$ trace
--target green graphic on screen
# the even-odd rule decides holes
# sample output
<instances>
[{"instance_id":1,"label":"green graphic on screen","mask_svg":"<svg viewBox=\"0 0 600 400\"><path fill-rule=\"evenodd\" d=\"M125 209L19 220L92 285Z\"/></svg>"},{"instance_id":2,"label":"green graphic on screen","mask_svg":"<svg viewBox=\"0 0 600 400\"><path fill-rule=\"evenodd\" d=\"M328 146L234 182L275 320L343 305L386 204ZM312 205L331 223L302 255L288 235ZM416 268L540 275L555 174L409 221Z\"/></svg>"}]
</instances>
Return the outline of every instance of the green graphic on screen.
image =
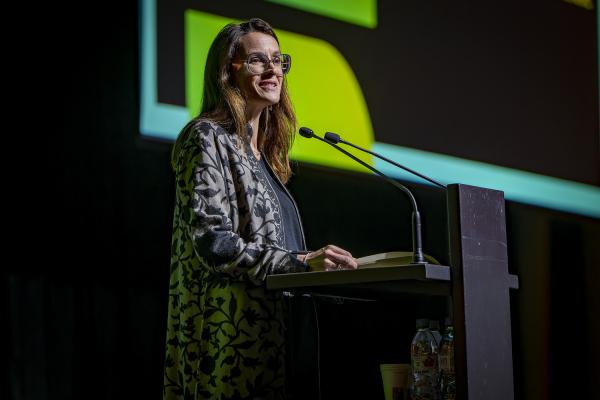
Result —
<instances>
[{"instance_id":1,"label":"green graphic on screen","mask_svg":"<svg viewBox=\"0 0 600 400\"><path fill-rule=\"evenodd\" d=\"M267 1L284 5L294 8L347 22L353 24L370 28L375 28L377 25L377 0L267 0Z\"/></svg>"}]
</instances>

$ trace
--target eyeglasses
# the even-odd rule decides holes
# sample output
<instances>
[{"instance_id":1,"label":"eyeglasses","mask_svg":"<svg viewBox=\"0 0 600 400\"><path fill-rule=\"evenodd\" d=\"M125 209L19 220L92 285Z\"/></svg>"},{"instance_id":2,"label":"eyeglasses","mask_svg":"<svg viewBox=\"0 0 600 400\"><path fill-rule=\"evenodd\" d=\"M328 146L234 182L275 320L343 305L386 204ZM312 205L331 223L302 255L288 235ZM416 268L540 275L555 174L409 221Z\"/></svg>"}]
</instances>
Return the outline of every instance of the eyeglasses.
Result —
<instances>
[{"instance_id":1,"label":"eyeglasses","mask_svg":"<svg viewBox=\"0 0 600 400\"><path fill-rule=\"evenodd\" d=\"M272 63L275 70L280 70L283 74L287 74L291 68L291 56L287 54L282 54L273 56L270 60L265 54L259 53L254 53L249 55L247 59L244 62L249 72L253 74L261 74L268 70L271 63Z\"/></svg>"}]
</instances>

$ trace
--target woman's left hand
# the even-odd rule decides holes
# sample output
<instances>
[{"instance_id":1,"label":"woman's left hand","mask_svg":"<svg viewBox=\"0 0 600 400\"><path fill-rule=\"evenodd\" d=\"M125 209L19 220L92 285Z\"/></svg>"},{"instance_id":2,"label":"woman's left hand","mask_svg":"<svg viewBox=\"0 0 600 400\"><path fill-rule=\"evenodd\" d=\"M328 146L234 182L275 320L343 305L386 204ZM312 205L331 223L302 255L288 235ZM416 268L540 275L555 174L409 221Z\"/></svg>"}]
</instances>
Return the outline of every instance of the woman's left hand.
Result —
<instances>
[{"instance_id":1,"label":"woman's left hand","mask_svg":"<svg viewBox=\"0 0 600 400\"><path fill-rule=\"evenodd\" d=\"M330 244L316 251L308 253L300 260L307 263L310 267L310 271L330 271L344 269L355 269L358 267L356 260L351 253L337 246Z\"/></svg>"}]
</instances>

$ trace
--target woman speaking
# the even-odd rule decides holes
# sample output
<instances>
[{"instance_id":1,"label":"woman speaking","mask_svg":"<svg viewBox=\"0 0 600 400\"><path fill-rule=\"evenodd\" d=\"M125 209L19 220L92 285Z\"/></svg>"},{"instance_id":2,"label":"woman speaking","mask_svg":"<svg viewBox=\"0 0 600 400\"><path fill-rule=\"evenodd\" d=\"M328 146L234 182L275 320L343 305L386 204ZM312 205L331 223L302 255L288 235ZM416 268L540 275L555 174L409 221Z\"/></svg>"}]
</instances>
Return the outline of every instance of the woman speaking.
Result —
<instances>
[{"instance_id":1,"label":"woman speaking","mask_svg":"<svg viewBox=\"0 0 600 400\"><path fill-rule=\"evenodd\" d=\"M285 398L285 330L281 292L266 290L265 279L270 274L356 268L356 261L349 252L331 244L312 252L307 251L297 206L284 185L291 175L288 155L295 132L295 115L286 87L285 76L292 67L291 56L280 52L278 39L269 24L258 18L225 26L214 39L208 54L205 71L202 110L179 134L172 152L172 166L175 174L176 192L172 237L167 339L164 381L164 399Z\"/></svg>"}]
</instances>

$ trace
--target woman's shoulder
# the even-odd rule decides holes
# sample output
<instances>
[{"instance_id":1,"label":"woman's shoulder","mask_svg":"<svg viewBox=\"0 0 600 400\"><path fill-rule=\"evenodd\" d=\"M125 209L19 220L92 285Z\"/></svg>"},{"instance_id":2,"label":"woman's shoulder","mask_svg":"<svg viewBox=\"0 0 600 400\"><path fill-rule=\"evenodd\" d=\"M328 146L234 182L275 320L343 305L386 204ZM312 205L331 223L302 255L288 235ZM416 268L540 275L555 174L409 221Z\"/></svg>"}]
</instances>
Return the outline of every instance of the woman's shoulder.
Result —
<instances>
[{"instance_id":1,"label":"woman's shoulder","mask_svg":"<svg viewBox=\"0 0 600 400\"><path fill-rule=\"evenodd\" d=\"M208 156L213 158L218 154L224 155L231 151L236 149L236 142L237 138L229 133L227 129L221 124L211 119L196 117L188 122L181 130L172 151L172 165L174 170L178 170L178 165L184 165L200 157Z\"/></svg>"},{"instance_id":2,"label":"woman's shoulder","mask_svg":"<svg viewBox=\"0 0 600 400\"><path fill-rule=\"evenodd\" d=\"M196 135L200 137L214 137L227 136L231 135L227 129L223 124L208 118L201 118L197 117L190 121L183 130L190 130Z\"/></svg>"},{"instance_id":3,"label":"woman's shoulder","mask_svg":"<svg viewBox=\"0 0 600 400\"><path fill-rule=\"evenodd\" d=\"M223 126L214 120L203 118L194 118L187 123L181 130L178 136L178 140L183 147L192 146L196 146L208 143L215 143L223 140L223 138L229 136L229 134Z\"/></svg>"}]
</instances>

